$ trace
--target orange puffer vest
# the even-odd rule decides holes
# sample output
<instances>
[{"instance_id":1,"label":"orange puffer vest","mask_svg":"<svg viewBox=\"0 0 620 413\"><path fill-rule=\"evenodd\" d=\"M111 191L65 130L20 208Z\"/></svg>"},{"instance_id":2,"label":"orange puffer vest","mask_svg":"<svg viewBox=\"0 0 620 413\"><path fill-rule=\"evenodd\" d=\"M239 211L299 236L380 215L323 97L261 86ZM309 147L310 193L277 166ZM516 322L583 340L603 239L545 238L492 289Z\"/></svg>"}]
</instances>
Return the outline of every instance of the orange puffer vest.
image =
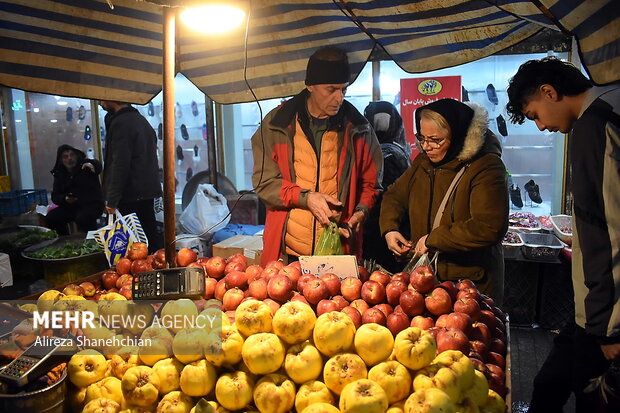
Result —
<instances>
[{"instance_id":1,"label":"orange puffer vest","mask_svg":"<svg viewBox=\"0 0 620 413\"><path fill-rule=\"evenodd\" d=\"M326 194L338 198L337 166L338 162L337 156L338 132L327 130L322 136L320 152L320 165L313 147L304 133L298 121L294 138L294 166L296 182L301 188ZM287 255L312 255L314 247L323 229L321 225L317 224L313 215L309 210L294 208L289 213L286 228L285 242Z\"/></svg>"}]
</instances>

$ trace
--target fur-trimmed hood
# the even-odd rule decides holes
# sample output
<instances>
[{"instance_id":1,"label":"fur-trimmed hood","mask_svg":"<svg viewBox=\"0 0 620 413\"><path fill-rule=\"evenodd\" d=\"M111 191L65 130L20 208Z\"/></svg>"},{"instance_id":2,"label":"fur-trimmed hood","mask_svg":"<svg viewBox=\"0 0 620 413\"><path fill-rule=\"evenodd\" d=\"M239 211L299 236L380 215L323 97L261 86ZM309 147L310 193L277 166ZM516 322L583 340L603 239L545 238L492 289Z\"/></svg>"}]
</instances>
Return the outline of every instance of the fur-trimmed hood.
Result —
<instances>
[{"instance_id":1,"label":"fur-trimmed hood","mask_svg":"<svg viewBox=\"0 0 620 413\"><path fill-rule=\"evenodd\" d=\"M501 145L498 139L488 128L489 119L486 109L477 103L469 102L464 103L474 110L474 114L464 139L463 147L455 158L462 162L468 162L481 155L488 153L494 153L501 157Z\"/></svg>"}]
</instances>

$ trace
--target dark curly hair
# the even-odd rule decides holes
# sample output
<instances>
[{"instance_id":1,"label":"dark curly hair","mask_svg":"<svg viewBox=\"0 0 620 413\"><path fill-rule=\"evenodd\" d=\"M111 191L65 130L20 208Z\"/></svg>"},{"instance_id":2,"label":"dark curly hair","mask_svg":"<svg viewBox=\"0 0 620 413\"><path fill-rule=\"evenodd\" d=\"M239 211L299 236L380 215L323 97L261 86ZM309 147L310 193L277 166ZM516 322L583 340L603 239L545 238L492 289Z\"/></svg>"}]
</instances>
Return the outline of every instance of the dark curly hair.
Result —
<instances>
[{"instance_id":1,"label":"dark curly hair","mask_svg":"<svg viewBox=\"0 0 620 413\"><path fill-rule=\"evenodd\" d=\"M560 96L574 96L580 94L588 89L592 87L592 82L587 78L583 74L579 69L570 63L561 60L555 57L547 57L540 60L530 60L522 64L515 75L510 79L507 91L508 97L508 101L506 108L512 123L522 124L525 119L523 112L523 106L532 95L536 93L539 87L544 84L548 84L554 87Z\"/></svg>"}]
</instances>

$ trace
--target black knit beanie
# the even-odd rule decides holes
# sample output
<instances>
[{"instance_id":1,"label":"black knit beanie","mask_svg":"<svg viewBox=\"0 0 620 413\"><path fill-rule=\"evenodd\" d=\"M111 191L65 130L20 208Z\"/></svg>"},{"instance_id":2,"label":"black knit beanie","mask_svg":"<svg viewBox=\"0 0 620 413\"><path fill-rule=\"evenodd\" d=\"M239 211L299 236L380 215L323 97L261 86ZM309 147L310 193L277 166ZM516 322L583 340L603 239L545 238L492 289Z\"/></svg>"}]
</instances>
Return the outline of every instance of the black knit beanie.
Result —
<instances>
[{"instance_id":1,"label":"black knit beanie","mask_svg":"<svg viewBox=\"0 0 620 413\"><path fill-rule=\"evenodd\" d=\"M465 104L453 99L446 98L428 104L417 109L415 113L416 130L420 131L420 114L423 109L427 109L438 113L445 118L451 129L451 140L450 147L444 158L438 164L444 164L454 159L462 150L467 132L473 118L474 112L472 108Z\"/></svg>"},{"instance_id":2,"label":"black knit beanie","mask_svg":"<svg viewBox=\"0 0 620 413\"><path fill-rule=\"evenodd\" d=\"M324 84L338 84L349 83L351 75L347 55L342 51L342 59L332 60L324 60L316 57L317 51L309 59L307 64L305 84L309 86L311 85Z\"/></svg>"}]
</instances>

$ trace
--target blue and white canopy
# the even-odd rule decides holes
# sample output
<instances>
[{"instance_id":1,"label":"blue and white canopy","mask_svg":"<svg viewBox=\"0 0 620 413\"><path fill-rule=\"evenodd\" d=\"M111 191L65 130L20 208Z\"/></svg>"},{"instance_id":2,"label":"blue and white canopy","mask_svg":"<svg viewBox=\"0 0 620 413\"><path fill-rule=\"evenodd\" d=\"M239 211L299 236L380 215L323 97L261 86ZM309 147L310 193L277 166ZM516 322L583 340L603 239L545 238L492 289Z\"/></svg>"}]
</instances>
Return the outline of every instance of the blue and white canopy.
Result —
<instances>
[{"instance_id":1,"label":"blue and white canopy","mask_svg":"<svg viewBox=\"0 0 620 413\"><path fill-rule=\"evenodd\" d=\"M576 37L583 64L593 80L601 84L620 80L620 6L617 0L362 0L251 0L250 5L246 78L259 99L287 96L297 93L302 87L307 59L317 47L332 44L347 50L355 74L360 72L375 47L381 47L406 72L419 73L465 63L494 54L531 36L546 26ZM0 0L0 85L31 91L95 99L117 100L144 104L162 89L162 37L163 6L148 1L110 0L114 7L110 8L106 0ZM210 38L192 33L178 23L178 70L215 101L222 103L234 103L254 100L244 79L245 47L245 28L224 37Z\"/></svg>"}]
</instances>

